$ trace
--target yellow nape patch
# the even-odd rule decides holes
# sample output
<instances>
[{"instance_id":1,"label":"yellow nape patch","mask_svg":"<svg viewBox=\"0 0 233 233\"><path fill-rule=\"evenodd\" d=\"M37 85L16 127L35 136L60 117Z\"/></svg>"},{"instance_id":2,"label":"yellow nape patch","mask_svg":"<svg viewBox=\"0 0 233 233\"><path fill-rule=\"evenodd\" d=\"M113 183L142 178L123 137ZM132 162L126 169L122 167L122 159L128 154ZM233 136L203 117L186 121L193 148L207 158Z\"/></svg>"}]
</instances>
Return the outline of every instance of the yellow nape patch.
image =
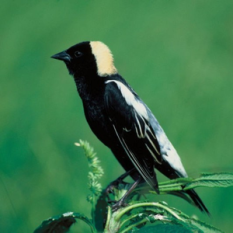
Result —
<instances>
[{"instance_id":1,"label":"yellow nape patch","mask_svg":"<svg viewBox=\"0 0 233 233\"><path fill-rule=\"evenodd\" d=\"M92 52L95 57L97 65L97 71L99 76L105 76L112 75L117 73L117 69L115 68L113 60L113 56L110 50L104 43L97 41L93 41L89 43L91 46Z\"/></svg>"}]
</instances>

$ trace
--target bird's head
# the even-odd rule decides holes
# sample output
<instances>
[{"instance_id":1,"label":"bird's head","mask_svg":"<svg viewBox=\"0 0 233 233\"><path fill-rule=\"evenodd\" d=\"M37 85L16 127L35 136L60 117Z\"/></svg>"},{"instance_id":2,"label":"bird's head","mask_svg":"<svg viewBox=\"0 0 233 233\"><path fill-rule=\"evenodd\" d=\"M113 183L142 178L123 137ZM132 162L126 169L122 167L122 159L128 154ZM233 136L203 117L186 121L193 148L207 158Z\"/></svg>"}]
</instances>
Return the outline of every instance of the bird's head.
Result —
<instances>
[{"instance_id":1,"label":"bird's head","mask_svg":"<svg viewBox=\"0 0 233 233\"><path fill-rule=\"evenodd\" d=\"M75 76L84 76L88 75L89 76L96 75L104 77L118 73L114 65L113 58L112 54L110 50L104 43L97 41L85 41L87 42L82 42L71 47L66 50L56 54L52 56L52 58L64 61L69 71L69 73Z\"/></svg>"}]
</instances>

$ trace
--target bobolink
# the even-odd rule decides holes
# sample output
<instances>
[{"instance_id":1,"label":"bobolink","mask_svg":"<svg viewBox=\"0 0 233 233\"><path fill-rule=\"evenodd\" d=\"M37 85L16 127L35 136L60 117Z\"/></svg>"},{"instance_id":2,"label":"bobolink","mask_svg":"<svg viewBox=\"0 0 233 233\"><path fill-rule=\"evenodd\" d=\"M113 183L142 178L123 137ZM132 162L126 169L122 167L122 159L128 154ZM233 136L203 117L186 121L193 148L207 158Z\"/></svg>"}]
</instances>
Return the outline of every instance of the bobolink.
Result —
<instances>
[{"instance_id":1,"label":"bobolink","mask_svg":"<svg viewBox=\"0 0 233 233\"><path fill-rule=\"evenodd\" d=\"M75 45L64 51L54 55L52 58L64 61L70 73L74 78L78 92L82 100L86 119L90 127L99 140L109 147L119 162L135 181L134 187L141 181L145 182L159 193L157 180L155 170L155 168L170 179L188 176L183 166L179 156L155 117L151 111L124 79L120 76L114 65L112 53L106 45L101 42L95 41L87 41ZM202 211L209 213L207 209L197 194L194 190L182 192L190 196L196 206Z\"/></svg>"}]
</instances>

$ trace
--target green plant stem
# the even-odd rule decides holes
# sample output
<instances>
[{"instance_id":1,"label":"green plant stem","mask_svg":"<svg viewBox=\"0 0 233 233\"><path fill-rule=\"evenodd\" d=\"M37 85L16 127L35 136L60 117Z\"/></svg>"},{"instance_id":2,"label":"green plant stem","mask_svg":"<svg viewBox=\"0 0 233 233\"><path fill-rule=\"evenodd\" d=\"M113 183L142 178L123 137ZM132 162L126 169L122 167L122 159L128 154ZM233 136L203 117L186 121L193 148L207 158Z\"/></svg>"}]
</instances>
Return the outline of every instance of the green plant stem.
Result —
<instances>
[{"instance_id":1,"label":"green plant stem","mask_svg":"<svg viewBox=\"0 0 233 233\"><path fill-rule=\"evenodd\" d=\"M136 215L133 215L127 218L121 222L120 227L120 228L127 222L133 219L134 218L138 217L138 214L134 214Z\"/></svg>"},{"instance_id":2,"label":"green plant stem","mask_svg":"<svg viewBox=\"0 0 233 233\"><path fill-rule=\"evenodd\" d=\"M130 231L131 230L135 227L148 221L147 219L142 219L141 221L137 222L134 224L132 224L123 230L121 233L125 233Z\"/></svg>"},{"instance_id":3,"label":"green plant stem","mask_svg":"<svg viewBox=\"0 0 233 233\"><path fill-rule=\"evenodd\" d=\"M105 231L103 232L108 232L106 230L109 229L110 222L112 214L111 207L110 206L106 207L108 208L107 213L107 217L105 226Z\"/></svg>"},{"instance_id":4,"label":"green plant stem","mask_svg":"<svg viewBox=\"0 0 233 233\"><path fill-rule=\"evenodd\" d=\"M120 213L116 215L115 220L115 221L119 221L121 217L125 214L126 214L126 212L130 211L130 210L142 207L157 207L163 209L172 215L177 219L181 221L185 221L183 219L178 216L175 212L163 205L159 203L147 202L149 203L140 203L134 204L124 208L123 210L119 212Z\"/></svg>"},{"instance_id":5,"label":"green plant stem","mask_svg":"<svg viewBox=\"0 0 233 233\"><path fill-rule=\"evenodd\" d=\"M92 206L91 210L92 220L93 225L95 226L95 205L96 199L95 201L95 196L96 195L92 194Z\"/></svg>"},{"instance_id":6,"label":"green plant stem","mask_svg":"<svg viewBox=\"0 0 233 233\"><path fill-rule=\"evenodd\" d=\"M94 224L93 223L90 219L82 215L78 216L76 214L75 218L76 218L83 221L88 224L90 228L92 233L97 233L97 231Z\"/></svg>"},{"instance_id":7,"label":"green plant stem","mask_svg":"<svg viewBox=\"0 0 233 233\"><path fill-rule=\"evenodd\" d=\"M159 183L159 186L163 186L169 184L167 185L172 184L177 184L184 185L184 184L192 182L194 179L192 178L186 177L188 178L180 178L164 181Z\"/></svg>"},{"instance_id":8,"label":"green plant stem","mask_svg":"<svg viewBox=\"0 0 233 233\"><path fill-rule=\"evenodd\" d=\"M160 193L164 193L163 192L166 194L167 192L174 191L180 191L184 189L180 186L183 184L177 183L171 183L173 184L161 185L159 187ZM144 189L144 187L142 186L140 187L135 189L134 192L140 191ZM153 194L156 192L149 190L149 192L152 192Z\"/></svg>"}]
</instances>

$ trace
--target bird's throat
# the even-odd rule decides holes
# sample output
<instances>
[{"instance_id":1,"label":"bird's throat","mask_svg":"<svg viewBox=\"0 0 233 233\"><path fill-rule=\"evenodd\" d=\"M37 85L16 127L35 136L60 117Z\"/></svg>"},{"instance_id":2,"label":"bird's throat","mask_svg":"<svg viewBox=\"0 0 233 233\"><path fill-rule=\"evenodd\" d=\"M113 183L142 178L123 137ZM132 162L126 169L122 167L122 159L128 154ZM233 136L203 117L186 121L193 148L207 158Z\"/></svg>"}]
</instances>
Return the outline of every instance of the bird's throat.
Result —
<instances>
[{"instance_id":1,"label":"bird's throat","mask_svg":"<svg viewBox=\"0 0 233 233\"><path fill-rule=\"evenodd\" d=\"M104 83L100 83L98 79L99 78L93 77L91 80L90 77L83 76L79 76L73 75L77 90L81 98L84 102L95 102L97 99L102 98L103 91L104 87Z\"/></svg>"}]
</instances>

